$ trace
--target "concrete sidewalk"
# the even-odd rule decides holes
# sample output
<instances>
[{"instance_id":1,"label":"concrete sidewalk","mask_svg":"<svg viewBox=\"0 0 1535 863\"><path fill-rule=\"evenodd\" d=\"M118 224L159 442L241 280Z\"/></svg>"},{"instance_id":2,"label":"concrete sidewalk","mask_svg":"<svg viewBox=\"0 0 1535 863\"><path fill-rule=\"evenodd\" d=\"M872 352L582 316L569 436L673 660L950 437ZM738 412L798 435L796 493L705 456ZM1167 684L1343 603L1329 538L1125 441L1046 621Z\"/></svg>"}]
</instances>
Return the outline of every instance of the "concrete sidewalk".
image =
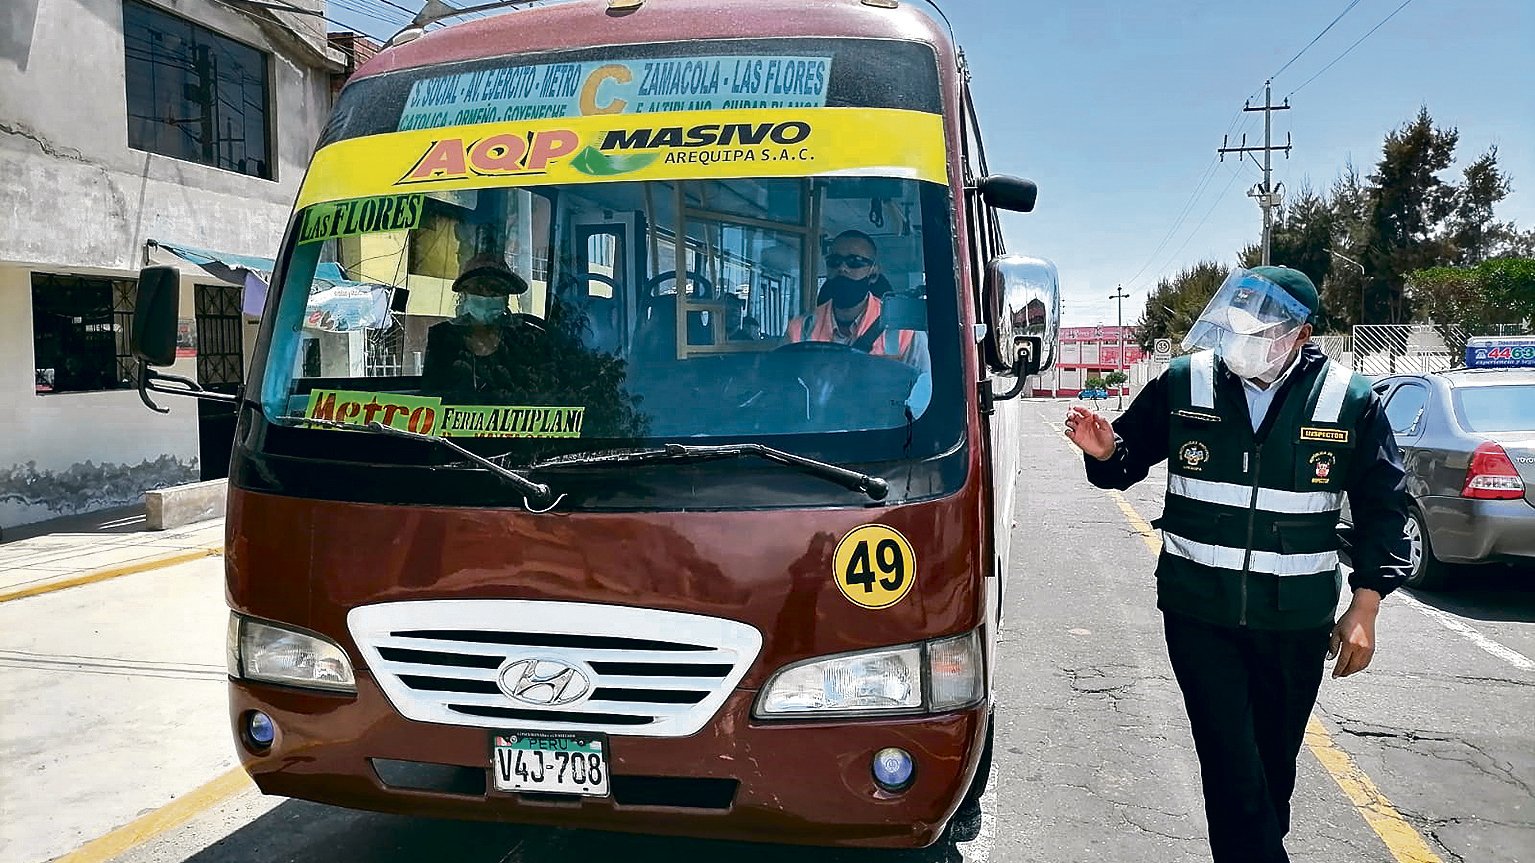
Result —
<instances>
[{"instance_id":1,"label":"concrete sidewalk","mask_svg":"<svg viewBox=\"0 0 1535 863\"><path fill-rule=\"evenodd\" d=\"M57 525L61 530L34 535L0 544L0 602L57 589L223 553L224 520L219 518L165 531L145 531L142 520L130 513L107 519L94 519L84 524L74 519Z\"/></svg>"}]
</instances>

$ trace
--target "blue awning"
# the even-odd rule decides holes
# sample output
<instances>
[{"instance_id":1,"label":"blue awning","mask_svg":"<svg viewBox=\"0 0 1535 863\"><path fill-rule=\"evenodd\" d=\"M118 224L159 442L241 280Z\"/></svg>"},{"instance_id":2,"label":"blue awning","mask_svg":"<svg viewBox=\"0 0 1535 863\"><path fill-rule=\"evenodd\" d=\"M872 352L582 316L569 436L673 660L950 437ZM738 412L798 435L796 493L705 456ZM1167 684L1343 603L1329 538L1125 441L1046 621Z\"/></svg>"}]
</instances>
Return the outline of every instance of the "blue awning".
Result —
<instances>
[{"instance_id":1,"label":"blue awning","mask_svg":"<svg viewBox=\"0 0 1535 863\"><path fill-rule=\"evenodd\" d=\"M264 309L271 275L275 266L274 259L210 250L174 243L168 243L151 239L147 244L152 248L161 248L199 267L221 281L243 286L242 311L247 315L259 317ZM325 262L316 267L315 282L324 284L361 287L362 283L349 281L340 266L333 262Z\"/></svg>"}]
</instances>

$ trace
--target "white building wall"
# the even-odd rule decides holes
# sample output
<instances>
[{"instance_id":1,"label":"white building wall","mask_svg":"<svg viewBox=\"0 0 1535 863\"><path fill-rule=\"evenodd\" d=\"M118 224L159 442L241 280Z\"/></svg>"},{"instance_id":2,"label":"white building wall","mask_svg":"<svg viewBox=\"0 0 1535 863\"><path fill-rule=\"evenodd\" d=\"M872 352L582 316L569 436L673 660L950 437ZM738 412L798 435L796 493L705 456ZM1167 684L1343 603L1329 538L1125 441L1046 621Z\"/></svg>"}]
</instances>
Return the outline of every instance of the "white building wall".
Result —
<instances>
[{"instance_id":1,"label":"white building wall","mask_svg":"<svg viewBox=\"0 0 1535 863\"><path fill-rule=\"evenodd\" d=\"M128 147L122 0L4 0L0 13L0 326L0 527L139 500L143 490L197 478L197 407L192 400L169 397L170 415L151 413L133 391L39 395L33 391L31 272L135 277L149 239L264 257L275 257L305 166L330 110L331 73L340 69L339 55L326 49L318 20L285 15L294 32L273 19L259 20L211 0L155 0L153 4L267 53L275 179L269 181L140 151ZM190 266L184 268L181 316L193 317ZM195 360L183 359L170 372L195 377ZM324 0L299 0L297 5L320 9Z\"/></svg>"}]
</instances>

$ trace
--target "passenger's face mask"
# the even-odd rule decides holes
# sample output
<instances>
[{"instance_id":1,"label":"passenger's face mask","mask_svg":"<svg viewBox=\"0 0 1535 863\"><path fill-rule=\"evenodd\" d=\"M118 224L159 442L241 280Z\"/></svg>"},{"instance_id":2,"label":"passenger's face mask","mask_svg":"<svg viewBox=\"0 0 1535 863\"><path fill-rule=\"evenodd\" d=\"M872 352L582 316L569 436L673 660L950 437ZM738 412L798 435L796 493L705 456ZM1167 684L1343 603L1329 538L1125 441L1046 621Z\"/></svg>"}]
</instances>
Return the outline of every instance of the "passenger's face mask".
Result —
<instances>
[{"instance_id":1,"label":"passenger's face mask","mask_svg":"<svg viewBox=\"0 0 1535 863\"><path fill-rule=\"evenodd\" d=\"M842 276L831 276L824 284L834 308L850 308L856 306L870 294L870 279L857 280Z\"/></svg>"},{"instance_id":2,"label":"passenger's face mask","mask_svg":"<svg viewBox=\"0 0 1535 863\"><path fill-rule=\"evenodd\" d=\"M486 324L493 323L506 313L508 308L506 297L462 294L457 305L458 317L471 323Z\"/></svg>"}]
</instances>

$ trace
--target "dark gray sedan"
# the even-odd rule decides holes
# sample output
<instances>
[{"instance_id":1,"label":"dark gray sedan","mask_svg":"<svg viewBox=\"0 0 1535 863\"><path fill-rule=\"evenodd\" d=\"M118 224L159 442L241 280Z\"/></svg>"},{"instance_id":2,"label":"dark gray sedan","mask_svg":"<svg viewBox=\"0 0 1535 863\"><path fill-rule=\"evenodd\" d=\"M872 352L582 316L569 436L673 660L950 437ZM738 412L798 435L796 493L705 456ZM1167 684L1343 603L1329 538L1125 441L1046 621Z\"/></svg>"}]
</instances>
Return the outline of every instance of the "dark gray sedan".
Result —
<instances>
[{"instance_id":1,"label":"dark gray sedan","mask_svg":"<svg viewBox=\"0 0 1535 863\"><path fill-rule=\"evenodd\" d=\"M1496 562L1535 565L1535 369L1464 369L1445 372L1390 376L1374 384L1402 452L1411 502L1407 532L1412 545L1410 585L1426 588L1445 585L1450 573L1445 565Z\"/></svg>"}]
</instances>

